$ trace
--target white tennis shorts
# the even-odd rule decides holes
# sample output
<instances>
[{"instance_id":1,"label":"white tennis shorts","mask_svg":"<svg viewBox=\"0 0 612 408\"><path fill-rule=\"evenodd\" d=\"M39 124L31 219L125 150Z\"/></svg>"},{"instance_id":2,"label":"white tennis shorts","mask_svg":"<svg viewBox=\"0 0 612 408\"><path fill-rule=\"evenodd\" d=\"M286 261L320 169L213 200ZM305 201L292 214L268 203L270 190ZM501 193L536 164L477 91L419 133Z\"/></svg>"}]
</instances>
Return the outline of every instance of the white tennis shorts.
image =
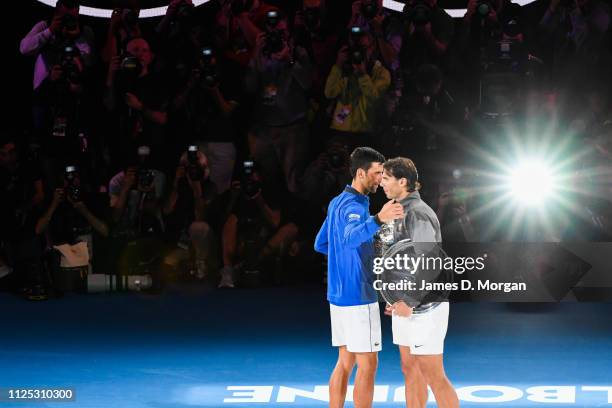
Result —
<instances>
[{"instance_id":1,"label":"white tennis shorts","mask_svg":"<svg viewBox=\"0 0 612 408\"><path fill-rule=\"evenodd\" d=\"M415 314L407 318L393 315L392 320L393 343L397 345L410 347L411 354L418 355L436 355L443 354L444 342L448 326L449 308L449 302L442 302L435 308L427 312L420 314Z\"/></svg>"},{"instance_id":2,"label":"white tennis shorts","mask_svg":"<svg viewBox=\"0 0 612 408\"><path fill-rule=\"evenodd\" d=\"M381 351L382 347L380 314L378 302L368 304L353 306L338 306L330 304L331 327L332 333L332 345L335 347L346 346L347 351L355 353L370 352L376 352Z\"/></svg>"}]
</instances>

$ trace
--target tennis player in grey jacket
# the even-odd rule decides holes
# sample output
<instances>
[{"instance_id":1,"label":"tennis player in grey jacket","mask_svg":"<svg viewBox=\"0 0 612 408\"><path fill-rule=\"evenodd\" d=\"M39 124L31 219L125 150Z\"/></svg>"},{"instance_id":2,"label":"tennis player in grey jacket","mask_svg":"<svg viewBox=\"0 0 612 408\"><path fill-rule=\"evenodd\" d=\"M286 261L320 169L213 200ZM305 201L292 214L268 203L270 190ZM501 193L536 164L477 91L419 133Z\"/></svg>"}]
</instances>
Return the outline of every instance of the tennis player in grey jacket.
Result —
<instances>
[{"instance_id":1,"label":"tennis player in grey jacket","mask_svg":"<svg viewBox=\"0 0 612 408\"><path fill-rule=\"evenodd\" d=\"M459 406L458 397L444 370L443 363L443 347L448 324L449 302L437 302L420 305L412 304L408 301L399 301L387 307L385 313L392 316L393 342L399 346L402 371L404 375L407 408L425 408L428 397L427 385L431 388L439 408L454 408ZM395 220L386 233L392 234L391 243L406 239L416 243L441 243L441 234L440 225L435 212L420 198L417 168L410 159L398 157L385 162L383 166L384 171L381 184L387 197L395 200L404 206L404 219Z\"/></svg>"}]
</instances>

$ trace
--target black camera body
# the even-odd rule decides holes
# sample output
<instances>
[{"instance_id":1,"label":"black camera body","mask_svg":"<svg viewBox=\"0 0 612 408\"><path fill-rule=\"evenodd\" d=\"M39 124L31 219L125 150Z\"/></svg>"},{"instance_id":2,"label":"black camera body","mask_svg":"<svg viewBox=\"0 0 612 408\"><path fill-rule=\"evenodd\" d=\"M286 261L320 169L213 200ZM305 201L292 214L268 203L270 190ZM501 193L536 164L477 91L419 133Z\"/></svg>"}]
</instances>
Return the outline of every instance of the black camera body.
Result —
<instances>
[{"instance_id":1,"label":"black camera body","mask_svg":"<svg viewBox=\"0 0 612 408\"><path fill-rule=\"evenodd\" d=\"M78 202L81 201L81 191L80 187L76 181L78 174L75 166L67 166L65 169L64 178L66 182L65 193L70 200L74 202Z\"/></svg>"},{"instance_id":2,"label":"black camera body","mask_svg":"<svg viewBox=\"0 0 612 408\"><path fill-rule=\"evenodd\" d=\"M127 53L123 53L120 57L120 65L118 73L118 85L122 92L133 92L136 82L142 71L142 66L138 58Z\"/></svg>"},{"instance_id":3,"label":"black camera body","mask_svg":"<svg viewBox=\"0 0 612 408\"><path fill-rule=\"evenodd\" d=\"M431 21L432 11L431 7L423 0L418 0L412 5L406 4L403 10L404 18L408 23L412 23L416 26L421 26L425 25Z\"/></svg>"},{"instance_id":4,"label":"black camera body","mask_svg":"<svg viewBox=\"0 0 612 408\"><path fill-rule=\"evenodd\" d=\"M243 172L241 186L241 191L242 195L249 199L253 198L261 191L262 187L261 183L253 178L254 169L254 165L253 161L245 161L243 164Z\"/></svg>"},{"instance_id":5,"label":"black camera body","mask_svg":"<svg viewBox=\"0 0 612 408\"><path fill-rule=\"evenodd\" d=\"M197 71L202 85L206 87L209 87L217 85L219 81L219 75L218 68L216 64L213 60L213 52L211 48L205 47L200 51Z\"/></svg>"},{"instance_id":6,"label":"black camera body","mask_svg":"<svg viewBox=\"0 0 612 408\"><path fill-rule=\"evenodd\" d=\"M78 56L79 52L75 45L69 44L65 44L62 50L61 60L60 64L63 74L62 74L64 79L71 83L79 83L81 78L81 74L77 66L74 61L74 58Z\"/></svg>"},{"instance_id":7,"label":"black camera body","mask_svg":"<svg viewBox=\"0 0 612 408\"><path fill-rule=\"evenodd\" d=\"M268 11L266 18L266 23L265 44L263 50L262 50L265 55L269 55L280 52L284 46L284 39L283 32L277 28L280 18L278 11Z\"/></svg>"},{"instance_id":8,"label":"black camera body","mask_svg":"<svg viewBox=\"0 0 612 408\"><path fill-rule=\"evenodd\" d=\"M283 33L279 30L274 29L266 32L265 37L265 44L263 49L263 53L268 56L279 52L283 50L284 44L283 37Z\"/></svg>"},{"instance_id":9,"label":"black camera body","mask_svg":"<svg viewBox=\"0 0 612 408\"><path fill-rule=\"evenodd\" d=\"M137 186L142 189L146 189L152 186L153 183L155 178L155 174L152 169L145 168L141 168L138 170L137 177Z\"/></svg>"},{"instance_id":10,"label":"black camera body","mask_svg":"<svg viewBox=\"0 0 612 408\"><path fill-rule=\"evenodd\" d=\"M192 181L202 181L204 174L204 172L199 163L198 157L197 152L198 154L198 147L193 145L189 146L187 154L188 165L186 170L189 177Z\"/></svg>"}]
</instances>

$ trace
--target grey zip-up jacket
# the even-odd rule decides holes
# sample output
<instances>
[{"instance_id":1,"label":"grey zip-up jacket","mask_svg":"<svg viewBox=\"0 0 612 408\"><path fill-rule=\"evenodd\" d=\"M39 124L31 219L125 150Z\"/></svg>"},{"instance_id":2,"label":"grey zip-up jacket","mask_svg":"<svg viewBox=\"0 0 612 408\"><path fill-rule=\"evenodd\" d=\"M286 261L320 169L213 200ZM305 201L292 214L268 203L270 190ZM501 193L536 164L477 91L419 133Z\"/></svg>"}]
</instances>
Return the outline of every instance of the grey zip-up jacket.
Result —
<instances>
[{"instance_id":1,"label":"grey zip-up jacket","mask_svg":"<svg viewBox=\"0 0 612 408\"><path fill-rule=\"evenodd\" d=\"M388 243L383 243L383 252L392 245L402 240L409 239L413 242L418 242L429 243L436 242L440 243L442 240L440 223L434 210L422 200L418 191L414 191L405 198L398 202L403 205L404 213L404 218L393 222L392 240L390 236L390 231L385 231L385 226L382 226L378 238ZM422 313L431 310L440 303L437 302L424 304L419 306L414 309L413 313ZM405 302L412 307L417 306L412 298L406 295Z\"/></svg>"}]
</instances>

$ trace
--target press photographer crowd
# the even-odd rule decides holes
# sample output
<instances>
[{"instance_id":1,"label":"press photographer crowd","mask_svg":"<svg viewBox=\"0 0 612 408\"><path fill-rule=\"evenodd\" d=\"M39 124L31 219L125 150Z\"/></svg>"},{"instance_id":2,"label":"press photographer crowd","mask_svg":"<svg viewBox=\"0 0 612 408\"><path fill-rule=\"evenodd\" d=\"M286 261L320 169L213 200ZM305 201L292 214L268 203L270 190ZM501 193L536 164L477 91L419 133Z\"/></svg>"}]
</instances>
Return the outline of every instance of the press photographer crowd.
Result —
<instances>
[{"instance_id":1,"label":"press photographer crowd","mask_svg":"<svg viewBox=\"0 0 612 408\"><path fill-rule=\"evenodd\" d=\"M532 209L503 210L491 204L498 198L496 171L516 151L547 153L563 172L561 206L538 212L552 224L537 231L539 240L611 241L612 233L612 49L609 2L602 0L539 0L523 7L508 0L468 0L466 15L452 18L444 8L465 7L436 0L407 0L402 11L384 8L382 0L212 0L196 8L190 0L171 0L164 17L143 18L144 1L116 1L110 20L80 15L79 0L61 0L14 45L32 65L32 82L19 83L30 121L3 126L0 136L0 287L35 301L73 292L145 291L160 294L173 282L228 288L324 283L325 260L314 252L312 243L330 202L352 180L348 157L356 146L372 146L387 157L411 157L419 170L420 194L441 219L443 243L527 239L526 232L498 219ZM381 191L371 197L372 213L387 201Z\"/></svg>"}]
</instances>

